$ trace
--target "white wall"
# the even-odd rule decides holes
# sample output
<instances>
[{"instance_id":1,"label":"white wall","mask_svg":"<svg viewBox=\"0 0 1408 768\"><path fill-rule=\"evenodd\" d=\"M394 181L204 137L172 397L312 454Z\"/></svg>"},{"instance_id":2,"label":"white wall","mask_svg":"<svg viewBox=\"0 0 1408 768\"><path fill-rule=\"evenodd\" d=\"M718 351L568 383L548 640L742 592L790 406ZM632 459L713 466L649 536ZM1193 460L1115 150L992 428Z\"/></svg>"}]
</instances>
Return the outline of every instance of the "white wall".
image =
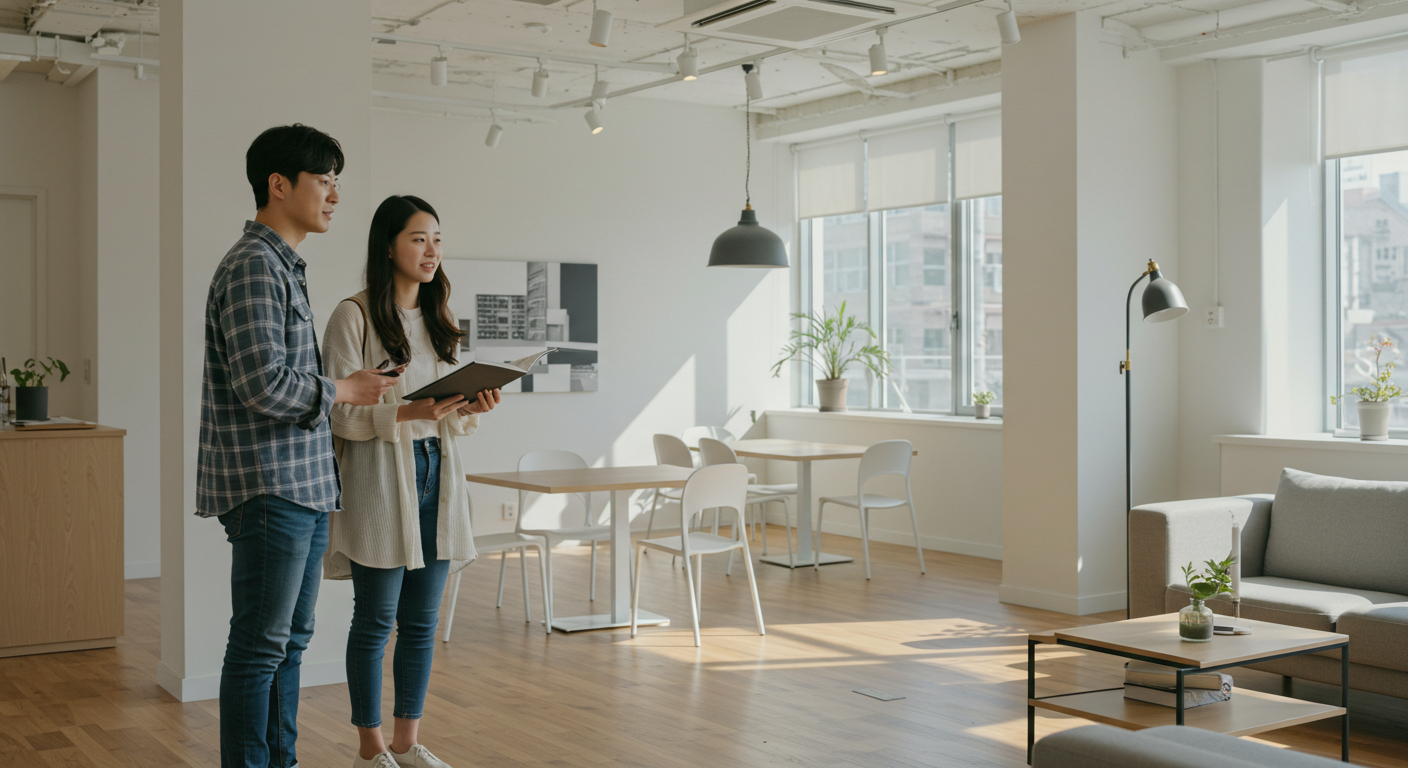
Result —
<instances>
[{"instance_id":1,"label":"white wall","mask_svg":"<svg viewBox=\"0 0 1408 768\"><path fill-rule=\"evenodd\" d=\"M446 258L573 261L599 264L600 392L509 396L461 446L468 471L511 471L524 451L545 448L573 450L595 465L654 464L651 435L662 432L677 434L692 425L726 425L740 435L749 427L749 411L788 405L788 378L772 379L768 368L786 336L791 270L706 269L712 239L736 223L743 204L744 118L738 111L624 97L607 105L608 128L600 135L590 136L578 110L551 113L556 123L508 125L497 149L484 147L485 122L377 111L372 114L373 178L367 203L374 208L387 194L414 194L427 200L441 213ZM774 157L785 148L754 147L752 189L761 222L791 243L790 205L778 202ZM516 492L477 484L471 487L476 534L511 530L513 523L502 520L500 505L516 501ZM355 254L359 276L365 252Z\"/></svg>"},{"instance_id":2,"label":"white wall","mask_svg":"<svg viewBox=\"0 0 1408 768\"><path fill-rule=\"evenodd\" d=\"M1379 481L1408 481L1408 442L1396 440L1389 442L1362 442L1358 440L1333 438L1327 434L1312 440L1279 438L1275 436L1226 436L1218 438L1222 475L1221 495L1227 496L1254 493L1275 493L1283 468L1290 468L1322 475Z\"/></svg>"}]
</instances>

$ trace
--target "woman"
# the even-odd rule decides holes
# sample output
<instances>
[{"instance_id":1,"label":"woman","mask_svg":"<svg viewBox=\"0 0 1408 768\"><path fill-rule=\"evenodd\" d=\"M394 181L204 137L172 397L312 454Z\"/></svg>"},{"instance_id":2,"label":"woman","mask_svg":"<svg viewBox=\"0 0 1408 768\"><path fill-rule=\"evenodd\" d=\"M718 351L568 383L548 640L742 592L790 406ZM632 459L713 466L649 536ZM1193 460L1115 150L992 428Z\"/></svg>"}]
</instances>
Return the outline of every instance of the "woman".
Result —
<instances>
[{"instance_id":1,"label":"woman","mask_svg":"<svg viewBox=\"0 0 1408 768\"><path fill-rule=\"evenodd\" d=\"M324 573L330 579L352 578L356 603L345 656L353 722L361 743L353 768L449 768L418 742L418 726L429 680L439 604L448 575L476 558L470 527L469 502L455 438L473 434L480 415L500 403L500 391L480 392L472 401L461 397L403 403L401 397L454 371L462 333L448 308L450 285L441 267L440 229L436 212L427 202L412 196L390 196L380 205L371 222L366 271L367 290L338 304L324 337L328 372L336 377L389 362L401 375L380 404L369 406L334 405L332 417L343 481L342 511L332 515ZM380 701L384 650L393 626L397 628L394 668L394 737L388 750L381 731Z\"/></svg>"}]
</instances>

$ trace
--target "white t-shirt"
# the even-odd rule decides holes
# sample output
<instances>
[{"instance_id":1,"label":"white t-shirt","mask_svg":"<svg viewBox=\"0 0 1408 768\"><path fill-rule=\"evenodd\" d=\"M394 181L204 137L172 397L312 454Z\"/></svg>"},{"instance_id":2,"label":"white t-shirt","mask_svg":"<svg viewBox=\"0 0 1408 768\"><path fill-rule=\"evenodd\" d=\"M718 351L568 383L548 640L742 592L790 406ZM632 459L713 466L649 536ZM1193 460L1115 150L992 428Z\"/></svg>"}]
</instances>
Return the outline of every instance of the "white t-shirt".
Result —
<instances>
[{"instance_id":1,"label":"white t-shirt","mask_svg":"<svg viewBox=\"0 0 1408 768\"><path fill-rule=\"evenodd\" d=\"M402 375L406 392L413 392L438 380L435 365L437 358L420 308L410 309L400 308L402 323L409 342L411 355L410 363ZM402 423L406 429L405 437L416 440L439 436L437 422L426 419L418 419Z\"/></svg>"}]
</instances>

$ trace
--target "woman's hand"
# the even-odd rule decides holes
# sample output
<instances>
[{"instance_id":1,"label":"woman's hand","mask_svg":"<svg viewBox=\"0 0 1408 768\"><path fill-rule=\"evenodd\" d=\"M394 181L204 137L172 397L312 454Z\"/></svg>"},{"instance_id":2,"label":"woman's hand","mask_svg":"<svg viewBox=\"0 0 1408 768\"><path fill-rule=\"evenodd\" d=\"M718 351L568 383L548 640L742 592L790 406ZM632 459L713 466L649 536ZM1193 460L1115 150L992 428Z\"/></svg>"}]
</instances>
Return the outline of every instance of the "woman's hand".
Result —
<instances>
[{"instance_id":1,"label":"woman's hand","mask_svg":"<svg viewBox=\"0 0 1408 768\"><path fill-rule=\"evenodd\" d=\"M466 415L484 413L491 410L501 402L501 396L500 389L496 389L478 392L476 400L469 400L459 406L459 414Z\"/></svg>"},{"instance_id":2,"label":"woman's hand","mask_svg":"<svg viewBox=\"0 0 1408 768\"><path fill-rule=\"evenodd\" d=\"M432 398L428 398L414 401L408 404L399 406L397 413L397 422L416 420L427 420L438 421L461 407L465 398L460 394L437 401Z\"/></svg>"}]
</instances>

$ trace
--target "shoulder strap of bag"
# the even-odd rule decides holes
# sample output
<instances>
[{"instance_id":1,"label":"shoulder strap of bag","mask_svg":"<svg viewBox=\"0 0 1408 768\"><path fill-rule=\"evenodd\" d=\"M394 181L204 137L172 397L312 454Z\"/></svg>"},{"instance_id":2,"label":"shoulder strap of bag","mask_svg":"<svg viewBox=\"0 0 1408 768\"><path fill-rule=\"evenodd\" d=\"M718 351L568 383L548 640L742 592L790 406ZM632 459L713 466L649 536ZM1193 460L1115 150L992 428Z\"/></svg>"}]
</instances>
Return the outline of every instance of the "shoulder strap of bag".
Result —
<instances>
[{"instance_id":1,"label":"shoulder strap of bag","mask_svg":"<svg viewBox=\"0 0 1408 768\"><path fill-rule=\"evenodd\" d=\"M364 362L367 358L367 354L369 333L369 316L367 308L359 296L354 295L345 300L355 302L361 311L363 322L362 350Z\"/></svg>"}]
</instances>

